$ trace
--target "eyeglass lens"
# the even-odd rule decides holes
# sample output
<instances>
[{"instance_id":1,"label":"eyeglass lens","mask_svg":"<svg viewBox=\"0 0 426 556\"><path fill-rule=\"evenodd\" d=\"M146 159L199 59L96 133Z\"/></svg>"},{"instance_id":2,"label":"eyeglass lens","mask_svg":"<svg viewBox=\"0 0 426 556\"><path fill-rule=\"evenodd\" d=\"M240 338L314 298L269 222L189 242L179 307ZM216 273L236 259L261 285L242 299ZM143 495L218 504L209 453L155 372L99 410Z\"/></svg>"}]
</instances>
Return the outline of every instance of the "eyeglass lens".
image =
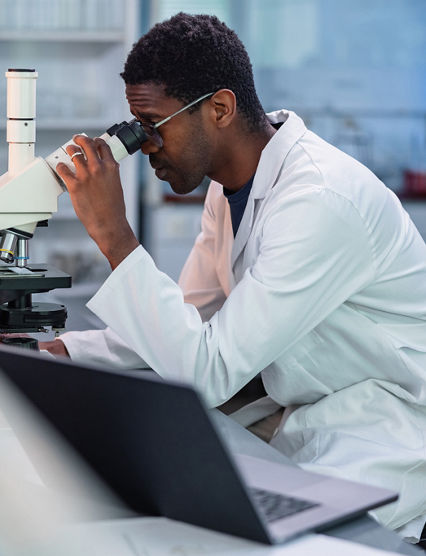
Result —
<instances>
[{"instance_id":1,"label":"eyeglass lens","mask_svg":"<svg viewBox=\"0 0 426 556\"><path fill-rule=\"evenodd\" d=\"M151 140L157 147L161 148L163 145L163 141L161 136L157 130L152 126L145 124L139 122L141 127L149 140Z\"/></svg>"}]
</instances>

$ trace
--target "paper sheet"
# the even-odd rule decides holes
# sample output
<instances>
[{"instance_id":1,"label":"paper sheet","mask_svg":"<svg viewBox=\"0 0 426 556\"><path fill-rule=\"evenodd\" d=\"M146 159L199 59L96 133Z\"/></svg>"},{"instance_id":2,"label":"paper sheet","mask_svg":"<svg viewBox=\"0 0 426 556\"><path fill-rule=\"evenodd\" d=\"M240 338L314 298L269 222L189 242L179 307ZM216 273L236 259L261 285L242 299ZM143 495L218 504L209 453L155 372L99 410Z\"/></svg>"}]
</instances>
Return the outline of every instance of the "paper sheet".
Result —
<instances>
[{"instance_id":1,"label":"paper sheet","mask_svg":"<svg viewBox=\"0 0 426 556\"><path fill-rule=\"evenodd\" d=\"M118 520L77 527L69 533L69 539L64 543L70 551L62 554L75 554L91 556L202 556L206 555L235 556L305 556L312 554L319 556L381 556L387 554L394 554L355 543L323 535L311 534L279 546L271 547L164 518L134 518L136 519Z\"/></svg>"}]
</instances>

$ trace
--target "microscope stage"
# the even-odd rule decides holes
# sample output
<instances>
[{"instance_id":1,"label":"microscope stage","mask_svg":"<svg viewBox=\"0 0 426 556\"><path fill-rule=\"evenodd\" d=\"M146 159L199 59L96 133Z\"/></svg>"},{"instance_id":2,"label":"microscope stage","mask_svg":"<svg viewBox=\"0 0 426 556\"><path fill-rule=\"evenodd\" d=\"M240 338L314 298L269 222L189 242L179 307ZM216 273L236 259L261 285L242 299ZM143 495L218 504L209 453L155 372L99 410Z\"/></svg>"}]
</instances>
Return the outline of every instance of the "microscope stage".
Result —
<instances>
[{"instance_id":1,"label":"microscope stage","mask_svg":"<svg viewBox=\"0 0 426 556\"><path fill-rule=\"evenodd\" d=\"M30 293L45 292L57 288L67 288L71 287L71 276L55 268L45 264L31 264L24 268L14 267L5 264L0 266L0 304L2 301L2 292L11 291L17 292L17 291Z\"/></svg>"},{"instance_id":2,"label":"microscope stage","mask_svg":"<svg viewBox=\"0 0 426 556\"><path fill-rule=\"evenodd\" d=\"M32 294L46 292L58 288L71 288L71 276L55 268L45 264L31 264L24 268L3 264L0 268L0 332L23 332L38 331L49 325L59 329L64 327L67 314L65 307L59 304L32 302L31 298Z\"/></svg>"}]
</instances>

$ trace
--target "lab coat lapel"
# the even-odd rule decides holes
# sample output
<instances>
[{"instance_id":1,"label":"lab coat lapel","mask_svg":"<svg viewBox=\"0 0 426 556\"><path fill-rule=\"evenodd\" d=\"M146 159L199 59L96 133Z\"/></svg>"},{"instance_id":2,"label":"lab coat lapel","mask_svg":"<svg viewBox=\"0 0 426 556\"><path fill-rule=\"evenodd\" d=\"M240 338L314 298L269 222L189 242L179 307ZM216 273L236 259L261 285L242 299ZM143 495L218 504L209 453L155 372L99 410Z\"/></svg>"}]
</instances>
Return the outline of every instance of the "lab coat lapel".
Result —
<instances>
[{"instance_id":1,"label":"lab coat lapel","mask_svg":"<svg viewBox=\"0 0 426 556\"><path fill-rule=\"evenodd\" d=\"M231 266L234 272L236 261L246 245L259 207L268 192L275 184L288 153L294 145L307 130L303 122L295 113L284 110L280 110L266 115L272 124L284 123L263 149L253 182L252 188L247 203L245 210L236 235L233 246L231 256Z\"/></svg>"},{"instance_id":2,"label":"lab coat lapel","mask_svg":"<svg viewBox=\"0 0 426 556\"><path fill-rule=\"evenodd\" d=\"M250 194L245 210L236 235L234 241L232 249L231 258L231 264L233 269L235 264L235 263L239 255L242 251L246 244L251 230L253 220L254 204L254 200L251 193Z\"/></svg>"}]
</instances>

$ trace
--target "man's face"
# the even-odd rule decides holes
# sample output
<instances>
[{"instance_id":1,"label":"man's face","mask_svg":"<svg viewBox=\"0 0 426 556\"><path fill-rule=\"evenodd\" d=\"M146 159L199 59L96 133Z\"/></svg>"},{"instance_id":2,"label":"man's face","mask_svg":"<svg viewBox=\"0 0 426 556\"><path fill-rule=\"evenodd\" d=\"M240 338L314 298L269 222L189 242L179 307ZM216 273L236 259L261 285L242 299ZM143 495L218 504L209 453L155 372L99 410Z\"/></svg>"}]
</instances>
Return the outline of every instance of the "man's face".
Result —
<instances>
[{"instance_id":1,"label":"man's face","mask_svg":"<svg viewBox=\"0 0 426 556\"><path fill-rule=\"evenodd\" d=\"M143 153L149 155L149 160L158 178L168 182L175 193L184 194L193 191L201 182L204 176L208 174L210 169L212 148L204 126L201 108L192 113L186 110L162 125L158 129L163 141L163 146L159 147L150 140L143 142L141 149ZM126 85L126 95L130 108L131 113L139 120L148 124L154 124L169 116L184 106L182 102L165 94L162 86L150 83L133 85Z\"/></svg>"}]
</instances>

